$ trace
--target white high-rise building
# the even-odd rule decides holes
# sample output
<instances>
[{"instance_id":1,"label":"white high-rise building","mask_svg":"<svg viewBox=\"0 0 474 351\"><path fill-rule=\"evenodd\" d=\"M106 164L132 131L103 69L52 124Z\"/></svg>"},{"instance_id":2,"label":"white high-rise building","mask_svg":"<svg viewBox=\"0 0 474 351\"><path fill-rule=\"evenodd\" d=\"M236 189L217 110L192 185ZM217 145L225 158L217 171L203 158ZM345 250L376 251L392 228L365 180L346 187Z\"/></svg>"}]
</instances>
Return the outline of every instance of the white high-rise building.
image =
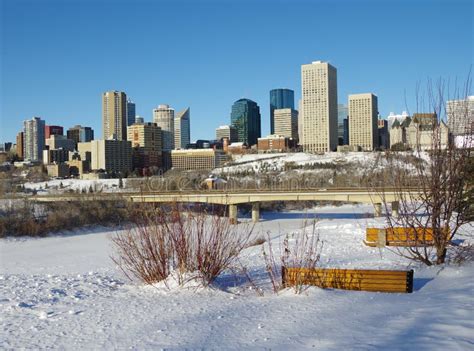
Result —
<instances>
[{"instance_id":1,"label":"white high-rise building","mask_svg":"<svg viewBox=\"0 0 474 351\"><path fill-rule=\"evenodd\" d=\"M453 100L447 101L446 111L447 117L448 126L451 133L456 136L470 134L474 134L474 96L470 96L466 99L460 100Z\"/></svg>"},{"instance_id":2,"label":"white high-rise building","mask_svg":"<svg viewBox=\"0 0 474 351\"><path fill-rule=\"evenodd\" d=\"M168 105L164 104L159 106L153 110L153 122L157 124L157 126L161 128L162 132L162 141L163 145L162 150L167 151L174 149L174 110Z\"/></svg>"},{"instance_id":3,"label":"white high-rise building","mask_svg":"<svg viewBox=\"0 0 474 351\"><path fill-rule=\"evenodd\" d=\"M378 147L378 98L373 94L368 93L364 94L355 94L349 95L349 145L360 146L365 151L371 151Z\"/></svg>"},{"instance_id":4,"label":"white high-rise building","mask_svg":"<svg viewBox=\"0 0 474 351\"><path fill-rule=\"evenodd\" d=\"M42 161L44 145L45 145L45 121L38 117L34 117L30 120L24 121L24 161Z\"/></svg>"},{"instance_id":5,"label":"white high-rise building","mask_svg":"<svg viewBox=\"0 0 474 351\"><path fill-rule=\"evenodd\" d=\"M274 109L274 131L276 135L279 135L296 140L298 139L298 111L290 108L283 109Z\"/></svg>"},{"instance_id":6,"label":"white high-rise building","mask_svg":"<svg viewBox=\"0 0 474 351\"><path fill-rule=\"evenodd\" d=\"M338 115L337 102L337 72L336 68L326 62L316 61L310 64L306 64L301 66L302 80L302 100L300 113L303 113L302 140L302 144L304 152L319 152L332 151L336 150L337 144L337 119Z\"/></svg>"},{"instance_id":7,"label":"white high-rise building","mask_svg":"<svg viewBox=\"0 0 474 351\"><path fill-rule=\"evenodd\" d=\"M190 109L189 107L179 112L175 118L174 123L174 149L185 149L190 142Z\"/></svg>"}]
</instances>

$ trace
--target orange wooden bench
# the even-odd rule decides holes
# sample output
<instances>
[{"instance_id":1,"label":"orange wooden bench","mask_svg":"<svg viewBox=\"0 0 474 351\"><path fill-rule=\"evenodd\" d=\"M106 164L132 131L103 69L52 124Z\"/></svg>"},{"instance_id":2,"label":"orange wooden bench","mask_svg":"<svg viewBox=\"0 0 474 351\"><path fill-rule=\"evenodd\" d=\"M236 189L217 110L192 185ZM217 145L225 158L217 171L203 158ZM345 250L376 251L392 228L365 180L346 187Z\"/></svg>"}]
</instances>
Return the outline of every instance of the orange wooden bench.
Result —
<instances>
[{"instance_id":1,"label":"orange wooden bench","mask_svg":"<svg viewBox=\"0 0 474 351\"><path fill-rule=\"evenodd\" d=\"M323 268L307 269L309 268L294 268L282 267L282 281L284 287L299 285L311 285L323 288L332 288L350 290L398 293L411 293L413 290L413 270L408 271L388 270L371 270L349 269Z\"/></svg>"},{"instance_id":2,"label":"orange wooden bench","mask_svg":"<svg viewBox=\"0 0 474 351\"><path fill-rule=\"evenodd\" d=\"M373 247L396 246L432 246L434 243L433 232L432 228L416 228L395 227L391 228L366 228L366 238L364 241L365 245ZM450 232L448 227L446 236L449 237Z\"/></svg>"}]
</instances>

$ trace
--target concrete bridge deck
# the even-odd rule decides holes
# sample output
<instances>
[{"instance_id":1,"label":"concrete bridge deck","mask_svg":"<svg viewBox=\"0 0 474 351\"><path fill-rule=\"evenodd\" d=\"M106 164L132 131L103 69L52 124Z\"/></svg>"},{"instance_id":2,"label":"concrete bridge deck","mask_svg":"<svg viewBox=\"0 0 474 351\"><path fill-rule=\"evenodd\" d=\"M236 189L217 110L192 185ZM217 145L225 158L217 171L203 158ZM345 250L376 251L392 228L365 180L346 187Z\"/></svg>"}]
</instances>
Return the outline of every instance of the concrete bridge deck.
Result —
<instances>
[{"instance_id":1,"label":"concrete bridge deck","mask_svg":"<svg viewBox=\"0 0 474 351\"><path fill-rule=\"evenodd\" d=\"M256 222L259 217L259 206L260 202L283 201L336 201L366 203L374 204L376 216L381 214L381 204L390 202L392 206L392 211L397 214L400 197L409 197L415 200L421 196L420 192L413 189L407 190L401 193L392 189L346 189L284 190L258 190L226 191L211 190L207 191L199 191L149 192L126 192L82 194L64 194L37 196L28 197L31 201L40 202L81 201L92 201L115 200L121 199L136 203L200 203L226 205L229 207L229 215L233 221L237 219L237 204L253 204L252 217Z\"/></svg>"}]
</instances>

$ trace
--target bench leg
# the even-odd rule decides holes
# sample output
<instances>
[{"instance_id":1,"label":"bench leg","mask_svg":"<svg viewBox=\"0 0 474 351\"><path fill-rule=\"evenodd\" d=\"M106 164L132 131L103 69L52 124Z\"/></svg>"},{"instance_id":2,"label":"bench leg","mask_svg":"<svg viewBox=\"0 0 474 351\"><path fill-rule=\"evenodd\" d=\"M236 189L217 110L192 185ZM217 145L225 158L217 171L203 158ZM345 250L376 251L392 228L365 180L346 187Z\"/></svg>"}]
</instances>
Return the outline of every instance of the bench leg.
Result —
<instances>
[{"instance_id":1,"label":"bench leg","mask_svg":"<svg viewBox=\"0 0 474 351\"><path fill-rule=\"evenodd\" d=\"M386 235L386 230L384 229L379 229L377 238L376 247L381 248L381 247L385 247L387 242Z\"/></svg>"},{"instance_id":2,"label":"bench leg","mask_svg":"<svg viewBox=\"0 0 474 351\"><path fill-rule=\"evenodd\" d=\"M380 203L375 203L374 206L374 216L377 217L381 217L382 215L382 204Z\"/></svg>"},{"instance_id":3,"label":"bench leg","mask_svg":"<svg viewBox=\"0 0 474 351\"><path fill-rule=\"evenodd\" d=\"M391 203L392 218L393 217L398 217L399 215L399 202L397 201L395 201Z\"/></svg>"}]
</instances>

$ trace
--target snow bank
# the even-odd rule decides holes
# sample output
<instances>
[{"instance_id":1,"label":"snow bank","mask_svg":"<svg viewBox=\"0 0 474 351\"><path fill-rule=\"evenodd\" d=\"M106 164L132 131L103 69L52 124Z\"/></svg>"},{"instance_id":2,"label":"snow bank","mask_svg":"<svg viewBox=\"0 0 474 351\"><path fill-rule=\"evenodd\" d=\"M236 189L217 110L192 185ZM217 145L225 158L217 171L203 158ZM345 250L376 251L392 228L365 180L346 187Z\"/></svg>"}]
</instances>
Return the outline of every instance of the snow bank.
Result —
<instances>
[{"instance_id":1,"label":"snow bank","mask_svg":"<svg viewBox=\"0 0 474 351\"><path fill-rule=\"evenodd\" d=\"M390 294L309 288L303 295L294 295L290 290L274 296L270 291L268 278L264 271L260 246L250 247L243 252L240 258L257 284L264 287L265 296L259 297L243 277L227 273L220 276L213 287L202 289L181 289L174 286L169 290L159 286L146 286L127 280L108 257L113 253L108 236L115 234L96 227L93 231L74 231L67 235L38 239L0 239L0 349L40 349L44 348L67 349L242 349L298 350L303 349L333 350L346 349L441 349L452 350L471 349L474 342L472 313L474 308L474 266L425 268L413 265L386 249L369 248L362 244L366 225L383 225L383 219L373 218L371 207L364 205L325 206L305 212L262 213L263 220L254 229L262 234L269 232L276 249L285 235L302 231L305 218L317 218L317 227L324 244L322 262L323 266L370 268L415 269L414 293L410 294ZM472 227L467 229L472 239Z\"/></svg>"}]
</instances>

